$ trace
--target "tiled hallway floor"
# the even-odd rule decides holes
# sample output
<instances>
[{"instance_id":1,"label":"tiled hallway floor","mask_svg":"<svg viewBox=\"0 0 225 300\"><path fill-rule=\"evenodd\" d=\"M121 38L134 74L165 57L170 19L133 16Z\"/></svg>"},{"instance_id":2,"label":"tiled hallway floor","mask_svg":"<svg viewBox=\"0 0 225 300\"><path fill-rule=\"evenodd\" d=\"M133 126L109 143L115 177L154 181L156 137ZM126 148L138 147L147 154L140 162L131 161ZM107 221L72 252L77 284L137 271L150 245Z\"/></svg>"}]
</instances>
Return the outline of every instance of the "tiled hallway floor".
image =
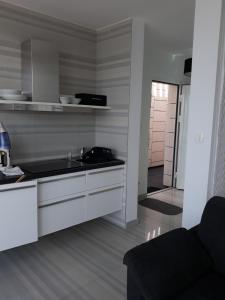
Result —
<instances>
[{"instance_id":1,"label":"tiled hallway floor","mask_svg":"<svg viewBox=\"0 0 225 300\"><path fill-rule=\"evenodd\" d=\"M154 188L157 189L162 189L166 187L163 184L163 178L164 166L158 166L160 167L156 167L150 168L148 170L148 190L150 190Z\"/></svg>"},{"instance_id":2,"label":"tiled hallway floor","mask_svg":"<svg viewBox=\"0 0 225 300\"><path fill-rule=\"evenodd\" d=\"M130 249L135 246L181 225L181 214L176 216L168 216L143 207L139 207L139 222L125 230L109 223L103 219L97 219L41 238L39 242L0 253L0 300L107 300L126 300L126 268L122 263L124 254ZM164 201L168 201L177 205L181 202L181 193L172 190L168 190L154 195Z\"/></svg>"}]
</instances>

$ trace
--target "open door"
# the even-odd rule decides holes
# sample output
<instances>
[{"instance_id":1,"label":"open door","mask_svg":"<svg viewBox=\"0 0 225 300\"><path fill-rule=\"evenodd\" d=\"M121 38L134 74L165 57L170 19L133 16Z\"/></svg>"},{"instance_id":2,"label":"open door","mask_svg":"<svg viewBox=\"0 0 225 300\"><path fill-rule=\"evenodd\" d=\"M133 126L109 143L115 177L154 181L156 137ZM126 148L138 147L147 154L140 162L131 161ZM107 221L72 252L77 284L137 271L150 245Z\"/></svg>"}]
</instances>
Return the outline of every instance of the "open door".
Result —
<instances>
[{"instance_id":1,"label":"open door","mask_svg":"<svg viewBox=\"0 0 225 300\"><path fill-rule=\"evenodd\" d=\"M174 158L176 130L176 120L177 112L178 94L179 86L174 84L152 81L152 94L150 111L149 132L149 154L148 183L148 193L174 186L173 185L174 169Z\"/></svg>"},{"instance_id":2,"label":"open door","mask_svg":"<svg viewBox=\"0 0 225 300\"><path fill-rule=\"evenodd\" d=\"M178 105L177 127L176 153L175 164L175 185L177 189L184 189L185 171L186 148L187 146L187 137L188 115L189 104L190 94L190 85L183 85L180 90L180 93Z\"/></svg>"}]
</instances>

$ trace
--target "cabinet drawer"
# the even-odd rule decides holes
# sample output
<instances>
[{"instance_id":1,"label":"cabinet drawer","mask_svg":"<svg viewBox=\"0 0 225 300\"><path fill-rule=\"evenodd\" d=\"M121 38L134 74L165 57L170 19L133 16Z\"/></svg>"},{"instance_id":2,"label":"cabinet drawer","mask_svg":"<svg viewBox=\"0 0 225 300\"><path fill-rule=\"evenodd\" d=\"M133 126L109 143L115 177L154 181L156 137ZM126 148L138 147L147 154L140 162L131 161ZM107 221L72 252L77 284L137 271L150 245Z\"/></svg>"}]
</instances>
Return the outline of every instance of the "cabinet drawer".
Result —
<instances>
[{"instance_id":1,"label":"cabinet drawer","mask_svg":"<svg viewBox=\"0 0 225 300\"><path fill-rule=\"evenodd\" d=\"M122 209L122 207L123 187L117 187L109 189L108 189L89 194L87 198L86 205L86 219L89 220L103 216L120 210Z\"/></svg>"},{"instance_id":2,"label":"cabinet drawer","mask_svg":"<svg viewBox=\"0 0 225 300\"><path fill-rule=\"evenodd\" d=\"M124 167L117 167L117 168L110 169L112 168L106 169L98 169L93 171L89 171L87 177L87 186L88 190L95 189L108 186L112 186L113 185L122 183L124 179Z\"/></svg>"},{"instance_id":3,"label":"cabinet drawer","mask_svg":"<svg viewBox=\"0 0 225 300\"><path fill-rule=\"evenodd\" d=\"M23 245L29 243L36 241L38 237L37 230L37 187L36 182L27 182L25 183L8 184L0 187L0 251Z\"/></svg>"},{"instance_id":4,"label":"cabinet drawer","mask_svg":"<svg viewBox=\"0 0 225 300\"><path fill-rule=\"evenodd\" d=\"M65 177L64 176L52 177L54 178L51 177L47 179L45 177L44 181L40 181L38 187L38 193L39 203L41 204L51 199L63 197L81 192L85 190L86 178L85 173L81 173L83 174L76 174Z\"/></svg>"},{"instance_id":5,"label":"cabinet drawer","mask_svg":"<svg viewBox=\"0 0 225 300\"><path fill-rule=\"evenodd\" d=\"M58 231L85 221L85 196L79 196L53 204L47 205L39 208L39 237L53 232Z\"/></svg>"}]
</instances>

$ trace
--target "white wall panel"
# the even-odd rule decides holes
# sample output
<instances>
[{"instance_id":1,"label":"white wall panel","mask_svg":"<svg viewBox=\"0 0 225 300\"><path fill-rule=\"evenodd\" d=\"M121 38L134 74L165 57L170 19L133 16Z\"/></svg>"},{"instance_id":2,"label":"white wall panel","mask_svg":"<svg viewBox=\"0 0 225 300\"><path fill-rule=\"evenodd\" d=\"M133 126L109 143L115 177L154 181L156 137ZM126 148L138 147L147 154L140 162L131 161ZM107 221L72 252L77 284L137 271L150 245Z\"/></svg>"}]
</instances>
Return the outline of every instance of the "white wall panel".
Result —
<instances>
[{"instance_id":1,"label":"white wall panel","mask_svg":"<svg viewBox=\"0 0 225 300\"><path fill-rule=\"evenodd\" d=\"M191 93L189 107L186 164L184 194L183 226L189 228L198 224L200 221L202 213L208 199L208 192L209 180L211 176L211 165L212 135L214 123L214 109L218 102L217 94L218 64L219 55L221 47L220 43L221 39L220 32L225 29L221 24L221 19L224 1L220 0L213 1L207 0L197 0L196 4L194 33L193 62L192 74ZM199 134L204 136L204 140L199 143L198 138ZM219 60L219 65L222 63Z\"/></svg>"}]
</instances>

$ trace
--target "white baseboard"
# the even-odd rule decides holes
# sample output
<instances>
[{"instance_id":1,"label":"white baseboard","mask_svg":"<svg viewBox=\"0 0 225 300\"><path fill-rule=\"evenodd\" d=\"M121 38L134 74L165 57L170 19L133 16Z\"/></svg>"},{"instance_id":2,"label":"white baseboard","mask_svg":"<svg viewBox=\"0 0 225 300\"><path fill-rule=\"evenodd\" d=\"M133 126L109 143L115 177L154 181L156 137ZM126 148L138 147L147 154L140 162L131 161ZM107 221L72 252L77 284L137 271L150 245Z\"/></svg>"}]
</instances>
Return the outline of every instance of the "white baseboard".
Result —
<instances>
[{"instance_id":1,"label":"white baseboard","mask_svg":"<svg viewBox=\"0 0 225 300\"><path fill-rule=\"evenodd\" d=\"M138 202L140 202L142 200L146 199L147 195L147 193L145 194L139 195L138 198Z\"/></svg>"},{"instance_id":2,"label":"white baseboard","mask_svg":"<svg viewBox=\"0 0 225 300\"><path fill-rule=\"evenodd\" d=\"M110 216L104 216L103 219L104 219L115 225L116 225L124 229L126 229L138 224L138 219L131 221L127 223L125 223L121 220L116 219Z\"/></svg>"},{"instance_id":3,"label":"white baseboard","mask_svg":"<svg viewBox=\"0 0 225 300\"><path fill-rule=\"evenodd\" d=\"M106 216L105 216L102 218L110 222L111 223L116 225L124 229L128 228L126 227L126 223L125 223L121 220L115 218L108 215Z\"/></svg>"}]
</instances>

